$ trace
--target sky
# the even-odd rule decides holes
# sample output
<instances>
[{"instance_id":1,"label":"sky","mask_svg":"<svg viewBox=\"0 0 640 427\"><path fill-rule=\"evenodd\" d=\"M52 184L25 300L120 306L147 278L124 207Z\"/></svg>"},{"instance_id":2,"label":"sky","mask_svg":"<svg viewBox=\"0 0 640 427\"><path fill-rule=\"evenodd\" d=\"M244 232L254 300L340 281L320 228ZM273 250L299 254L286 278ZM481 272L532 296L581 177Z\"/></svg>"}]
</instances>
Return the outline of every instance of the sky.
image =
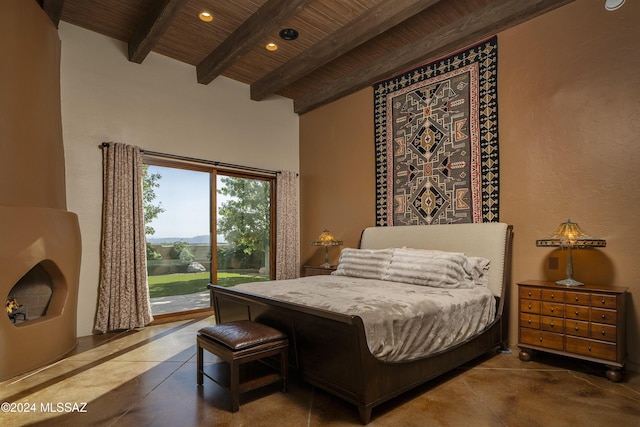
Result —
<instances>
[{"instance_id":1,"label":"sky","mask_svg":"<svg viewBox=\"0 0 640 427\"><path fill-rule=\"evenodd\" d=\"M209 202L210 198L209 173L157 166L148 166L149 173L159 173L163 177L156 182L161 185L154 189L156 196L154 204L160 202L160 206L166 210L149 224L156 230L153 238L180 237L187 238L209 234Z\"/></svg>"}]
</instances>

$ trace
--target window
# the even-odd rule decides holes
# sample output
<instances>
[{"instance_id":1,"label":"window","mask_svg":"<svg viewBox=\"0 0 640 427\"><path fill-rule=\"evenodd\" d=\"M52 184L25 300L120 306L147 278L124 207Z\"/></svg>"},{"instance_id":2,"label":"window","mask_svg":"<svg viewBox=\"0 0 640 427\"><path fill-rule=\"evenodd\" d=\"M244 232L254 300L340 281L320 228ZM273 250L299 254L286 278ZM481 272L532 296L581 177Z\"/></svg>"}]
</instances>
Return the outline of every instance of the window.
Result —
<instances>
[{"instance_id":1,"label":"window","mask_svg":"<svg viewBox=\"0 0 640 427\"><path fill-rule=\"evenodd\" d=\"M274 257L273 222L274 177L235 171L229 171L208 165L145 158L144 189L144 200L147 246L147 264L152 313L156 315L209 308L210 300L207 284L212 283L228 286L251 281L270 280L273 276Z\"/></svg>"}]
</instances>

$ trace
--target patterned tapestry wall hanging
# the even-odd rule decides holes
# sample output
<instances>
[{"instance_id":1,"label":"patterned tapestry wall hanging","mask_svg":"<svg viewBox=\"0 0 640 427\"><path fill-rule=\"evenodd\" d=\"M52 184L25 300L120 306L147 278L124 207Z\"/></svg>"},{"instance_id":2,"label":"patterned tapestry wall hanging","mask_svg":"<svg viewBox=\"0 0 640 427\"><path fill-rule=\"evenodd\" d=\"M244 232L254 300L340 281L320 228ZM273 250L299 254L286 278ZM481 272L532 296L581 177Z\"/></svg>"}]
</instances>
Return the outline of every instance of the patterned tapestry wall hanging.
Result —
<instances>
[{"instance_id":1,"label":"patterned tapestry wall hanging","mask_svg":"<svg viewBox=\"0 0 640 427\"><path fill-rule=\"evenodd\" d=\"M498 221L499 182L498 155L497 68L497 37L464 51L375 85L374 96L376 163L376 225L405 225L486 222Z\"/></svg>"}]
</instances>

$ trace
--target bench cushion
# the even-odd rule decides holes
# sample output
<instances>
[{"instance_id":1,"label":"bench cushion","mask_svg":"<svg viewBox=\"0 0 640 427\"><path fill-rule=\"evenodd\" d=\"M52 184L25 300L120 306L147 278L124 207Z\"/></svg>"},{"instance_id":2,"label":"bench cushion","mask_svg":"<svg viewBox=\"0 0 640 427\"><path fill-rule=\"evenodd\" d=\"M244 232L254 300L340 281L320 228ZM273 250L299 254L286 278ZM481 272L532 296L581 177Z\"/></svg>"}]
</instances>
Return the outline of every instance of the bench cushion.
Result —
<instances>
[{"instance_id":1,"label":"bench cushion","mask_svg":"<svg viewBox=\"0 0 640 427\"><path fill-rule=\"evenodd\" d=\"M214 325L202 328L197 332L226 346L235 351L249 348L271 342L283 340L287 338L284 333L268 326L256 322L245 320Z\"/></svg>"}]
</instances>

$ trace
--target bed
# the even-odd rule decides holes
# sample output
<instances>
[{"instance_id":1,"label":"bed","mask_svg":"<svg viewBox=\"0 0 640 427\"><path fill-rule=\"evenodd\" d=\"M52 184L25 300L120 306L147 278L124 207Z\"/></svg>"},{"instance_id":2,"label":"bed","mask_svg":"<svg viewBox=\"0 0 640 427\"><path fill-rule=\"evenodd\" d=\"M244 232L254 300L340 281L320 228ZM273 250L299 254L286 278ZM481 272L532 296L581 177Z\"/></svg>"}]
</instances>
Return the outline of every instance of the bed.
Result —
<instances>
[{"instance_id":1,"label":"bed","mask_svg":"<svg viewBox=\"0 0 640 427\"><path fill-rule=\"evenodd\" d=\"M296 279L309 289L295 298L290 298L281 291L289 285L286 281L264 282L258 286L275 288L269 292L257 291L255 287L242 285L231 288L210 286L217 323L248 319L283 330L290 339L290 367L304 380L357 406L361 423L370 423L373 408L380 404L490 351L507 350L508 328L507 320L509 296L512 226L502 223L380 227L366 228L361 235L359 251L371 251L373 258L390 249L395 254L417 253L421 250L440 259L440 250L452 257L462 254L466 257L488 261L489 269L481 279L492 301L493 310L481 329L457 342L431 347L429 355L421 355L411 349L394 353L394 346L371 344L372 332L380 325L372 325L371 320L360 305L353 315L340 306L335 311L322 304L306 304L307 293L327 293L324 284L330 288L344 287L355 293L359 286L369 286L369 278L353 277L348 272L343 275L318 276ZM398 283L394 276L386 286L399 294L414 286L421 292L428 287L417 284ZM403 328L413 335L410 340L422 343L428 335L415 333L421 326L414 323ZM387 275L391 267L382 260ZM367 290L363 293L374 295L377 291ZM389 342L389 337L382 336L382 343ZM453 294L453 290L445 289L445 294ZM450 333L433 335L447 337ZM371 282L379 282L377 275ZM334 300L329 306L337 305Z\"/></svg>"}]
</instances>

